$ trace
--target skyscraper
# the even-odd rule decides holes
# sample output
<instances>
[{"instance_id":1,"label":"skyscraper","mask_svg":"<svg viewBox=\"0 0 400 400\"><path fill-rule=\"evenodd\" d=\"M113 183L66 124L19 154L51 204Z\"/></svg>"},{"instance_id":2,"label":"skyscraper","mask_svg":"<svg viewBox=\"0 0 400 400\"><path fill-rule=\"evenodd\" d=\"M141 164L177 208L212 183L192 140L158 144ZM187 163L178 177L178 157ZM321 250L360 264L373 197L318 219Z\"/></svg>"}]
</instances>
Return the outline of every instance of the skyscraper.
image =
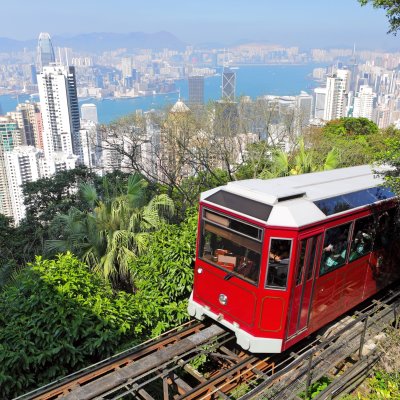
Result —
<instances>
[{"instance_id":1,"label":"skyscraper","mask_svg":"<svg viewBox=\"0 0 400 400\"><path fill-rule=\"evenodd\" d=\"M323 119L324 117L325 104L326 94L327 91L326 88L319 87L314 89L315 98L314 107L314 117L317 119Z\"/></svg>"},{"instance_id":2,"label":"skyscraper","mask_svg":"<svg viewBox=\"0 0 400 400\"><path fill-rule=\"evenodd\" d=\"M21 145L34 146L38 148L43 148L42 137L42 128L41 113L39 107L37 103L32 103L27 101L27 102L18 104L15 111L7 113L17 122L21 135Z\"/></svg>"},{"instance_id":3,"label":"skyscraper","mask_svg":"<svg viewBox=\"0 0 400 400\"><path fill-rule=\"evenodd\" d=\"M232 69L226 68L224 66L222 77L222 99L227 101L234 102L235 100L236 73L231 70Z\"/></svg>"},{"instance_id":4,"label":"skyscraper","mask_svg":"<svg viewBox=\"0 0 400 400\"><path fill-rule=\"evenodd\" d=\"M61 152L67 156L73 154L82 158L82 151L79 132L80 128L79 108L78 104L76 87L75 72L74 67L55 66L50 66L44 67L42 72L38 76L38 84L43 124L43 146L46 159L51 159L54 153Z\"/></svg>"},{"instance_id":5,"label":"skyscraper","mask_svg":"<svg viewBox=\"0 0 400 400\"><path fill-rule=\"evenodd\" d=\"M367 85L361 85L359 92L354 99L353 117L357 118L362 117L372 120L373 112L373 101L376 96L373 92L371 87Z\"/></svg>"},{"instance_id":6,"label":"skyscraper","mask_svg":"<svg viewBox=\"0 0 400 400\"><path fill-rule=\"evenodd\" d=\"M0 117L0 213L10 217L14 216L13 215L11 201L5 165L5 153L12 151L14 147L20 144L20 133L18 129L17 123L9 117Z\"/></svg>"},{"instance_id":7,"label":"skyscraper","mask_svg":"<svg viewBox=\"0 0 400 400\"><path fill-rule=\"evenodd\" d=\"M11 202L12 214L15 224L18 225L21 219L25 216L26 208L23 201L23 192L22 185L28 182L36 181L40 176L40 163L39 161L42 156L42 152L34 147L32 146L19 146L10 151L5 152L4 163L8 182L8 186Z\"/></svg>"},{"instance_id":8,"label":"skyscraper","mask_svg":"<svg viewBox=\"0 0 400 400\"><path fill-rule=\"evenodd\" d=\"M55 63L55 56L53 47L49 33L43 32L39 35L37 51L37 65L39 73L44 69L42 68L51 64L51 63Z\"/></svg>"},{"instance_id":9,"label":"skyscraper","mask_svg":"<svg viewBox=\"0 0 400 400\"><path fill-rule=\"evenodd\" d=\"M324 111L323 119L327 121L337 119L346 116L347 96L348 92L349 78L349 71L342 69L338 69L336 73L331 75L327 77L326 92Z\"/></svg>"},{"instance_id":10,"label":"skyscraper","mask_svg":"<svg viewBox=\"0 0 400 400\"><path fill-rule=\"evenodd\" d=\"M190 76L188 79L188 85L189 97L188 101L189 105L199 104L198 105L204 104L204 76Z\"/></svg>"},{"instance_id":11,"label":"skyscraper","mask_svg":"<svg viewBox=\"0 0 400 400\"><path fill-rule=\"evenodd\" d=\"M309 125L309 124L312 114L313 99L312 96L307 93L303 91L301 91L300 95L296 96L296 111L298 122L302 128L303 127Z\"/></svg>"}]
</instances>

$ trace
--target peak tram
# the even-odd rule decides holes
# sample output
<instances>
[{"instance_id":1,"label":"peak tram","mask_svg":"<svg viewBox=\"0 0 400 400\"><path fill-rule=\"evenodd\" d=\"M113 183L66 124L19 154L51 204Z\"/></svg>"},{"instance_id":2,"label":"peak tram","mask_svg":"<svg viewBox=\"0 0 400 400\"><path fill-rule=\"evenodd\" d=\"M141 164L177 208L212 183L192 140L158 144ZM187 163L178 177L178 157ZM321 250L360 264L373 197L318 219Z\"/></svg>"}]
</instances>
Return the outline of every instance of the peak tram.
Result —
<instances>
[{"instance_id":1,"label":"peak tram","mask_svg":"<svg viewBox=\"0 0 400 400\"><path fill-rule=\"evenodd\" d=\"M198 319L211 318L235 332L238 344L251 352L278 353L283 351L387 286L399 277L400 268L396 263L399 259L399 249L395 239L397 198L389 189L383 186L383 179L376 175L369 166L354 167L267 180L256 179L232 182L206 192L201 195L193 293L189 301L188 313Z\"/></svg>"}]
</instances>

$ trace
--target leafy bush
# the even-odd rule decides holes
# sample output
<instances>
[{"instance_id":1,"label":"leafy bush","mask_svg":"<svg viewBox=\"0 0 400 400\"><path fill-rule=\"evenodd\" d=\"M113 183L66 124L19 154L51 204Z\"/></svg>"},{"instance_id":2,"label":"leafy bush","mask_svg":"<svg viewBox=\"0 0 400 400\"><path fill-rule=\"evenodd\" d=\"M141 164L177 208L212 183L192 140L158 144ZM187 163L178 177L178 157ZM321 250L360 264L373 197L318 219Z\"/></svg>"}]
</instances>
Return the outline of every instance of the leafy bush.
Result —
<instances>
[{"instance_id":1,"label":"leafy bush","mask_svg":"<svg viewBox=\"0 0 400 400\"><path fill-rule=\"evenodd\" d=\"M145 330L137 309L135 297L122 292L114 294L109 286L101 279L89 272L88 268L71 254L67 254L50 261L37 257L35 262L20 273L17 280L0 294L0 398L9 398L77 370L82 367L111 355L124 340L130 340Z\"/></svg>"},{"instance_id":2,"label":"leafy bush","mask_svg":"<svg viewBox=\"0 0 400 400\"><path fill-rule=\"evenodd\" d=\"M299 396L300 398L305 399L311 399L315 398L318 394L327 388L331 382L331 381L328 377L324 376L315 382L311 384L308 391L308 395L304 392L302 392Z\"/></svg>"},{"instance_id":3,"label":"leafy bush","mask_svg":"<svg viewBox=\"0 0 400 400\"><path fill-rule=\"evenodd\" d=\"M152 331L153 335L157 335L168 328L176 326L188 319L187 309L187 301L193 284L193 262L195 255L197 224L197 210L189 209L186 220L180 225L165 225L152 235L148 251L137 259L132 266L137 292L137 299L141 298L145 301L137 301L147 310L142 310L144 314L158 320Z\"/></svg>"}]
</instances>

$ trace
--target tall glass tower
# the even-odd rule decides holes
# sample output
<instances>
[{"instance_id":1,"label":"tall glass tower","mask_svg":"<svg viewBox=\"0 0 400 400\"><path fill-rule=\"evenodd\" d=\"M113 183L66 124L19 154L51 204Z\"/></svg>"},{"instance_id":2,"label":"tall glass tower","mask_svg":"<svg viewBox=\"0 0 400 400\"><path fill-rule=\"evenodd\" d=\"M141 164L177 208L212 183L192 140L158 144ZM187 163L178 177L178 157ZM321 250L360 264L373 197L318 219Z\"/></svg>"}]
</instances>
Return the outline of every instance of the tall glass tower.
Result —
<instances>
[{"instance_id":1,"label":"tall glass tower","mask_svg":"<svg viewBox=\"0 0 400 400\"><path fill-rule=\"evenodd\" d=\"M55 63L55 56L53 47L49 33L43 32L39 35L37 51L37 62L38 72L42 71L44 66L48 66L51 63Z\"/></svg>"},{"instance_id":2,"label":"tall glass tower","mask_svg":"<svg viewBox=\"0 0 400 400\"><path fill-rule=\"evenodd\" d=\"M189 104L190 105L198 104L199 105L204 104L204 76L191 76L188 78Z\"/></svg>"},{"instance_id":3,"label":"tall glass tower","mask_svg":"<svg viewBox=\"0 0 400 400\"><path fill-rule=\"evenodd\" d=\"M235 100L235 92L236 80L236 76L235 72L228 68L224 67L222 77L222 99L227 101L234 102Z\"/></svg>"}]
</instances>

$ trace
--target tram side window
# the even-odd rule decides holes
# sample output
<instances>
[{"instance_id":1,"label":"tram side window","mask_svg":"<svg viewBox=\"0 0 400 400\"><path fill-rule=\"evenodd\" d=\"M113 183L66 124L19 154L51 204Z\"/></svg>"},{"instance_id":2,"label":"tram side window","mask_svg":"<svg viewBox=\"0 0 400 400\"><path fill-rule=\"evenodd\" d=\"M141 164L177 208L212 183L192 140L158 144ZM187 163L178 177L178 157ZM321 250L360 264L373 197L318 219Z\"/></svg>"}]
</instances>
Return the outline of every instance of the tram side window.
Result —
<instances>
[{"instance_id":1,"label":"tram side window","mask_svg":"<svg viewBox=\"0 0 400 400\"><path fill-rule=\"evenodd\" d=\"M350 250L349 261L355 260L370 252L371 252L373 243L375 230L374 225L374 221L373 216L368 216L370 217L362 218L355 221L353 237Z\"/></svg>"},{"instance_id":2,"label":"tram side window","mask_svg":"<svg viewBox=\"0 0 400 400\"><path fill-rule=\"evenodd\" d=\"M375 251L381 249L386 248L390 245L391 241L394 237L395 223L394 219L395 209L390 209L379 214L375 221L376 231L375 241L373 247Z\"/></svg>"},{"instance_id":3,"label":"tram side window","mask_svg":"<svg viewBox=\"0 0 400 400\"><path fill-rule=\"evenodd\" d=\"M348 238L350 229L350 223L342 225L327 230L325 234L325 238L321 263L320 270L320 276L325 274L345 264L347 255L348 242Z\"/></svg>"},{"instance_id":4,"label":"tram side window","mask_svg":"<svg viewBox=\"0 0 400 400\"><path fill-rule=\"evenodd\" d=\"M288 271L290 261L291 249L292 241L287 239L271 239L270 245L270 249L268 267L267 277L266 282L266 287L281 289L286 289L287 285Z\"/></svg>"}]
</instances>

